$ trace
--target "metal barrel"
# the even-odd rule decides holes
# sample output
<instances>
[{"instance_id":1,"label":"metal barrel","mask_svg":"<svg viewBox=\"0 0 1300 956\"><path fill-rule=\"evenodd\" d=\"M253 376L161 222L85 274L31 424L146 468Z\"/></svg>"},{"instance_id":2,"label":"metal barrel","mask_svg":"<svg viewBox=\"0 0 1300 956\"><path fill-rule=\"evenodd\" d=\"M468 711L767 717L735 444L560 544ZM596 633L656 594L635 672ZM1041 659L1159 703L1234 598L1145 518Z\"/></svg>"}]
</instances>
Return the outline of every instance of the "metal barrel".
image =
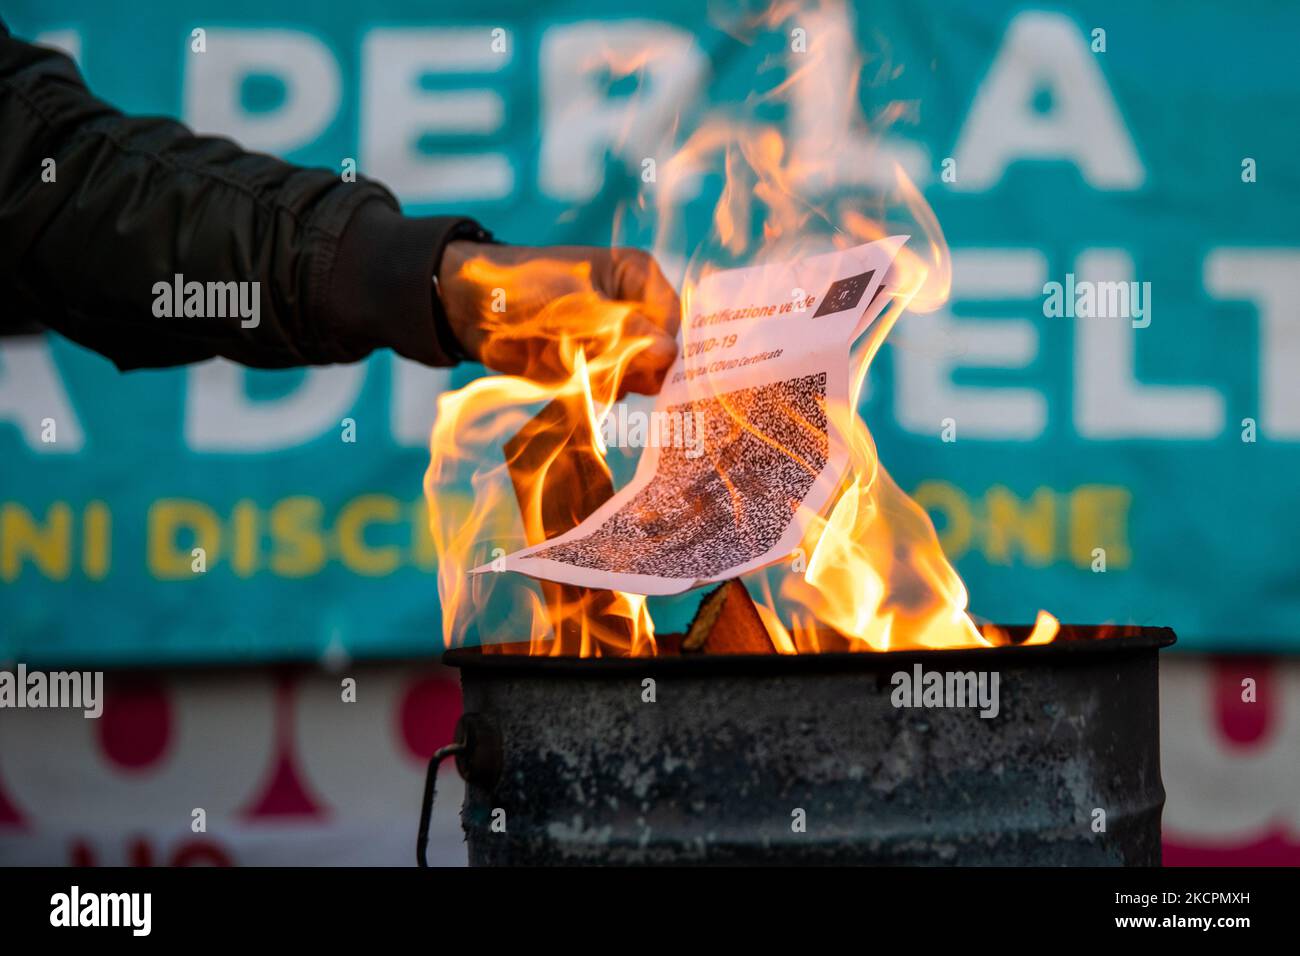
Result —
<instances>
[{"instance_id":1,"label":"metal barrel","mask_svg":"<svg viewBox=\"0 0 1300 956\"><path fill-rule=\"evenodd\" d=\"M461 669L465 711L461 733L471 744L457 762L468 783L462 817L471 865L666 864L1159 865L1163 791L1159 763L1157 651L1175 640L1171 630L1151 628L1099 629L1074 626L1049 645L966 650L753 657L676 657L633 659L536 658L452 650L444 661ZM925 706L923 699L903 696L903 673L934 689L933 671L958 693L982 672L988 689L997 674L997 706Z\"/></svg>"}]
</instances>

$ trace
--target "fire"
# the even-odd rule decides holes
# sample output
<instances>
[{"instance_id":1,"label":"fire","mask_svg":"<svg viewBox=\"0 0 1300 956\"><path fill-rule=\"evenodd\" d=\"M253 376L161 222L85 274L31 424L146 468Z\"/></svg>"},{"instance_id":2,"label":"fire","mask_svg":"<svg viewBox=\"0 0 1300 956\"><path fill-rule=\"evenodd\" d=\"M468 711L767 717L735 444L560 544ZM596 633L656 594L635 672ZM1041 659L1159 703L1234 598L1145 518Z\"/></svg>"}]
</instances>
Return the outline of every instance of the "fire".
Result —
<instances>
[{"instance_id":1,"label":"fire","mask_svg":"<svg viewBox=\"0 0 1300 956\"><path fill-rule=\"evenodd\" d=\"M503 268L473 258L463 268L478 271L507 298L535 295L540 283L553 290L562 272L570 290L547 300L526 329L485 316L489 337L482 354L491 363L516 362L527 374L487 376L440 397L425 482L432 540L439 559L439 594L443 609L443 637L447 647L462 643L469 630L490 621L517 641L527 634L533 654L634 655L654 653L653 625L641 595L587 591L500 575L469 575L469 569L527 544L547 539L579 522L586 514L573 512L574 488L612 481L600 439L596 408L608 407L621 393L628 364L650 344L649 337L629 332L630 304L606 300L593 292L586 264L535 260L519 267ZM508 614L494 621L490 600L497 585L506 587ZM467 482L474 492L469 497L444 492ZM554 349L536 349L537 342L552 342Z\"/></svg>"},{"instance_id":2,"label":"fire","mask_svg":"<svg viewBox=\"0 0 1300 956\"><path fill-rule=\"evenodd\" d=\"M822 201L816 185L826 179L821 159L795 155L777 124L713 116L702 120L658 171L657 183L637 197L636 209L655 223L655 253L661 262L680 262L687 232L682 210L710 171L725 174L712 213L712 234L687 262L681 300L688 312L694 286L711 270L847 247L908 231L924 249L903 248L889 305L856 350L849 404L826 409L849 438L850 467L829 512L813 521L793 558L750 576L749 588L775 648L782 653L975 647L1009 643L1009 635L971 620L966 587L944 555L930 517L888 476L857 408L870 363L904 310L932 311L948 300L952 258L934 212L900 167L894 169L895 188L890 194ZM570 529L595 508L574 489L614 488L600 433L600 418L625 391L629 366L652 342L636 328L632 304L607 300L593 291L589 267L580 262L533 260L508 268L477 258L461 267L480 285L502 291L506 302L535 302L536 316L522 325L505 312L484 315L486 365L521 369L521 374L484 377L440 398L425 481L432 539L438 555L444 643L455 647L475 635L485 644L527 640L533 655L636 656L660 652L645 597L617 592L593 591L505 574L469 575L469 569ZM800 84L823 84L817 65L822 52L815 36L796 70L753 103L782 102ZM645 52L621 59L606 50L596 56L615 75L639 74L649 61ZM742 26L781 24L803 7L800 3L782 2ZM1055 618L1040 611L1028 644L1048 643L1059 630ZM895 106L880 113L889 123L907 111ZM468 483L470 496L447 491ZM683 126L680 116L670 132L680 138Z\"/></svg>"}]
</instances>

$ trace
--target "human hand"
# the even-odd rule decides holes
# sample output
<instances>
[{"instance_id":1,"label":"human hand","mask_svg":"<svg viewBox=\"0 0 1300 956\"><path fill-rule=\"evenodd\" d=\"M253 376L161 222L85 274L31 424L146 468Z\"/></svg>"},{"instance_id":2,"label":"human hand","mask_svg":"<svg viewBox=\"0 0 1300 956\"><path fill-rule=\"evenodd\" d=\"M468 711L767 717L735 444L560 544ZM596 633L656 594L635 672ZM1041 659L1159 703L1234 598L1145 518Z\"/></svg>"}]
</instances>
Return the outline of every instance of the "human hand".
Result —
<instances>
[{"instance_id":1,"label":"human hand","mask_svg":"<svg viewBox=\"0 0 1300 956\"><path fill-rule=\"evenodd\" d=\"M472 358L495 370L548 382L569 378L578 348L582 349L591 369L620 381L619 392L656 393L676 356L680 306L677 294L650 255L640 250L591 247L525 247L456 240L447 245L439 271L439 292L453 335Z\"/></svg>"}]
</instances>

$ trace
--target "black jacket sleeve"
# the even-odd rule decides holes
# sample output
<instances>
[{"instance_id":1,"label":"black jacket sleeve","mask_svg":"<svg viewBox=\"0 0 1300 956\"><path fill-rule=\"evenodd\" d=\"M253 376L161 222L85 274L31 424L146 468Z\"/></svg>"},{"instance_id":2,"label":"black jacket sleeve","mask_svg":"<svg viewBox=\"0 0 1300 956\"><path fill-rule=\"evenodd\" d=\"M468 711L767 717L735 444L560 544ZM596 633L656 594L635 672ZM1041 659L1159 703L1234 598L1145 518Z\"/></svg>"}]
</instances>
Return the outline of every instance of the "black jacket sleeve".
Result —
<instances>
[{"instance_id":1,"label":"black jacket sleeve","mask_svg":"<svg viewBox=\"0 0 1300 956\"><path fill-rule=\"evenodd\" d=\"M391 193L372 181L343 182L339 172L293 166L269 156L247 152L225 139L197 135L171 119L127 117L89 94L74 64L61 53L20 42L0 22L0 332L47 326L113 360L121 369L166 366L222 356L254 367L279 367L354 361L383 346L428 365L453 364L458 352L431 283L446 244L452 237L490 238L472 219L404 217ZM259 282L260 324L246 328L241 317L156 317L154 287L179 275L187 282Z\"/></svg>"}]
</instances>

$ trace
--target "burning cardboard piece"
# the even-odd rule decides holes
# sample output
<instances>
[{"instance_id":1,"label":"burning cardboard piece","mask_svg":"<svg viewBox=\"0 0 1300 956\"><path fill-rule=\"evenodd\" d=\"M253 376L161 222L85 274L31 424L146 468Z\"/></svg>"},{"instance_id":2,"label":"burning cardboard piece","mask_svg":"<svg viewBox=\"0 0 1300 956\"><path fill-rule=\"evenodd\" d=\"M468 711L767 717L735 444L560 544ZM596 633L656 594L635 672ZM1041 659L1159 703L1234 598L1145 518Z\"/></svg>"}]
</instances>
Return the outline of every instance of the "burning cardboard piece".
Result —
<instances>
[{"instance_id":1,"label":"burning cardboard piece","mask_svg":"<svg viewBox=\"0 0 1300 956\"><path fill-rule=\"evenodd\" d=\"M531 542L552 538L576 526L613 494L612 480L596 450L582 395L562 395L549 403L522 427L504 446L508 469L523 518L526 539ZM540 489L533 487L539 479L542 485Z\"/></svg>"},{"instance_id":2,"label":"burning cardboard piece","mask_svg":"<svg viewBox=\"0 0 1300 956\"><path fill-rule=\"evenodd\" d=\"M575 394L556 397L518 431L504 446L508 469L523 519L525 537L530 544L539 543L574 528L613 495L612 478L597 452L584 396ZM618 597L612 592L544 581L540 582L560 653L583 653L584 635L631 646L634 636L633 621L614 612Z\"/></svg>"},{"instance_id":3,"label":"burning cardboard piece","mask_svg":"<svg viewBox=\"0 0 1300 956\"><path fill-rule=\"evenodd\" d=\"M766 628L747 590L739 579L732 579L708 593L703 599L681 645L682 653L731 654L772 654L777 653Z\"/></svg>"}]
</instances>

